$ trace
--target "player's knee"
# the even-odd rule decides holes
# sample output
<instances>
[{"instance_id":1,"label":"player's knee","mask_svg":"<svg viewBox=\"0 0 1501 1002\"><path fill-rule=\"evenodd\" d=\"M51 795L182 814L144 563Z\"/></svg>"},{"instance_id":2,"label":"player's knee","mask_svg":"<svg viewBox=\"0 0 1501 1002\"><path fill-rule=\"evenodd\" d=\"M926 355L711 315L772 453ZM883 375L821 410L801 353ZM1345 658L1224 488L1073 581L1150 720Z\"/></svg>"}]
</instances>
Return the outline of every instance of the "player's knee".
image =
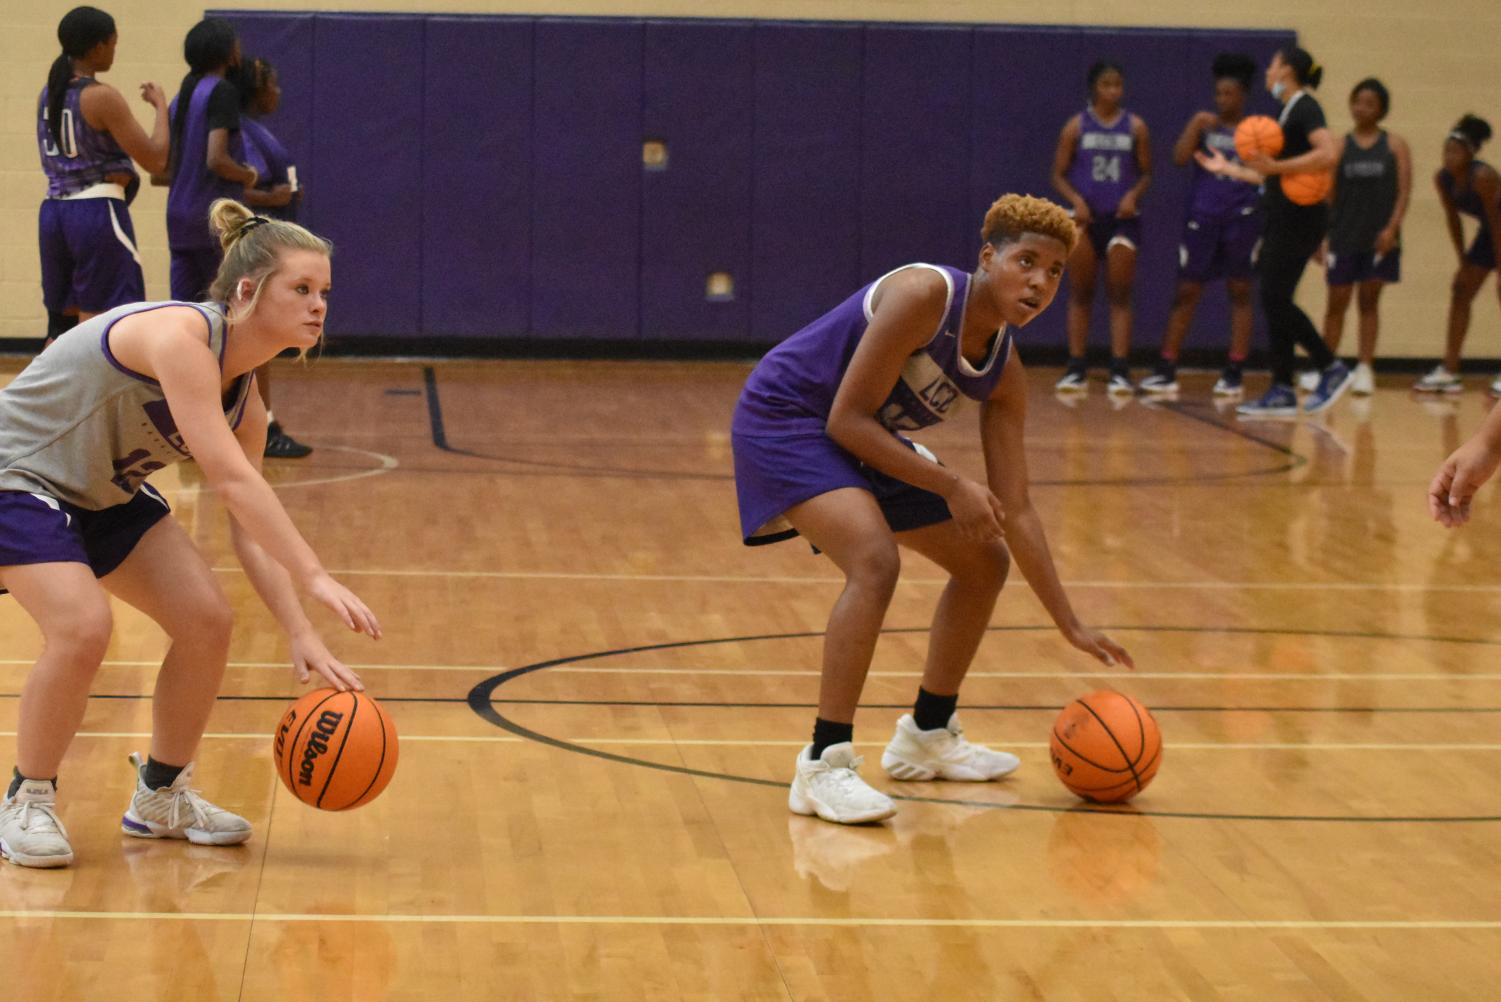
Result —
<instances>
[{"instance_id":1,"label":"player's knee","mask_svg":"<svg viewBox=\"0 0 1501 1002\"><path fill-rule=\"evenodd\" d=\"M1228 286L1227 293L1230 304L1239 307L1249 307L1252 303L1253 292L1251 284L1233 284Z\"/></svg>"},{"instance_id":2,"label":"player's knee","mask_svg":"<svg viewBox=\"0 0 1501 1002\"><path fill-rule=\"evenodd\" d=\"M59 658L71 671L91 677L105 656L112 636L113 622L109 605L102 600L96 603L82 603L64 616L52 619L42 624L45 647L49 653Z\"/></svg>"},{"instance_id":3,"label":"player's knee","mask_svg":"<svg viewBox=\"0 0 1501 1002\"><path fill-rule=\"evenodd\" d=\"M873 540L852 559L848 576L851 583L888 595L894 591L901 570L901 557L897 547L892 540Z\"/></svg>"},{"instance_id":4,"label":"player's knee","mask_svg":"<svg viewBox=\"0 0 1501 1002\"><path fill-rule=\"evenodd\" d=\"M1195 283L1184 282L1177 285L1173 306L1180 307L1197 305L1201 297L1202 287Z\"/></svg>"},{"instance_id":5,"label":"player's knee","mask_svg":"<svg viewBox=\"0 0 1501 1002\"><path fill-rule=\"evenodd\" d=\"M234 617L232 609L224 596L215 590L193 596L178 607L179 617L172 625L168 632L176 641L194 641L201 644L227 647L232 632Z\"/></svg>"},{"instance_id":6,"label":"player's knee","mask_svg":"<svg viewBox=\"0 0 1501 1002\"><path fill-rule=\"evenodd\" d=\"M1375 312L1379 301L1380 293L1379 287L1361 287L1357 295L1357 307L1361 313L1368 314Z\"/></svg>"},{"instance_id":7,"label":"player's knee","mask_svg":"<svg viewBox=\"0 0 1501 1002\"><path fill-rule=\"evenodd\" d=\"M1003 543L996 540L974 551L974 563L964 583L975 591L997 593L1002 589L1008 577L1011 561L1009 551Z\"/></svg>"},{"instance_id":8,"label":"player's knee","mask_svg":"<svg viewBox=\"0 0 1501 1002\"><path fill-rule=\"evenodd\" d=\"M1107 290L1108 299L1111 306L1120 307L1128 307L1132 304L1133 296L1133 285L1128 282L1116 282L1110 284Z\"/></svg>"}]
</instances>

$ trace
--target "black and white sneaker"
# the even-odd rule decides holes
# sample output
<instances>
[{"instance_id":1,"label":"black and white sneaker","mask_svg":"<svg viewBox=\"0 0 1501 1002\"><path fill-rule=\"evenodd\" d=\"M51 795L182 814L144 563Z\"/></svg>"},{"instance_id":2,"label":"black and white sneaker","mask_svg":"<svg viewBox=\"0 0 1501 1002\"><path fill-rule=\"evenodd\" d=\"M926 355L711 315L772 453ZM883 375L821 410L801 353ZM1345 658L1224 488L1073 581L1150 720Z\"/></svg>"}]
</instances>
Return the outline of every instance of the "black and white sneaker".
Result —
<instances>
[{"instance_id":1,"label":"black and white sneaker","mask_svg":"<svg viewBox=\"0 0 1501 1002\"><path fill-rule=\"evenodd\" d=\"M299 442L285 433L278 422L273 422L268 426L267 441L264 454L267 458L288 459L306 458L313 451L312 447Z\"/></svg>"}]
</instances>

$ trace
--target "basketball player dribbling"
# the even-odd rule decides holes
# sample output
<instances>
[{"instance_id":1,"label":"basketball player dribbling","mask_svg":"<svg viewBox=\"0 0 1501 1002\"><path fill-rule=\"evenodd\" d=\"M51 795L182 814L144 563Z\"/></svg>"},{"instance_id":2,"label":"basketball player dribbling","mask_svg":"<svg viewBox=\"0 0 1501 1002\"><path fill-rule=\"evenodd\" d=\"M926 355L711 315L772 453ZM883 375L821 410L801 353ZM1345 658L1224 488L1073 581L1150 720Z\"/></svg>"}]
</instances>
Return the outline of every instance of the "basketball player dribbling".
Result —
<instances>
[{"instance_id":1,"label":"basketball player dribbling","mask_svg":"<svg viewBox=\"0 0 1501 1002\"><path fill-rule=\"evenodd\" d=\"M327 573L260 473L267 419L252 377L253 369L287 348L307 350L321 339L330 275L328 243L295 224L254 216L238 202L220 199L209 210L225 254L207 303L149 303L120 306L66 332L0 392L0 582L40 627L45 645L20 694L15 773L0 808L0 854L21 866L54 867L72 863L73 849L55 808L57 770L85 712L89 688L111 637L109 594L137 608L157 622L172 640L153 697L153 731L149 759L136 763L135 792L121 822L124 833L143 838L175 838L208 845L237 844L251 837L249 822L208 802L191 787L192 765L226 667L231 631L231 609L209 566L146 478L169 464L192 458L229 513L232 540L247 578L288 635L294 671L303 682L315 671L338 689L362 688L359 677L332 655L302 609L298 593L329 607L349 629L379 638L380 626L362 601Z\"/></svg>"},{"instance_id":2,"label":"basketball player dribbling","mask_svg":"<svg viewBox=\"0 0 1501 1002\"><path fill-rule=\"evenodd\" d=\"M1018 758L966 741L956 713L959 689L986 629L1013 557L1067 642L1107 664L1133 664L1127 652L1102 633L1080 624L1058 579L1038 514L1029 497L1024 442L1027 380L1011 334L1044 311L1057 293L1077 231L1063 208L1045 200L1009 194L994 202L985 218L975 271L928 264L906 265L878 279L773 349L756 365L741 395L732 422L732 441L743 541L751 546L801 535L838 565L847 583L828 620L814 739L797 757L788 803L793 812L845 824L878 821L896 812L892 800L860 778L852 742L855 711L900 569L899 545L928 557L950 574L932 622L927 660L913 713L902 717L881 762L892 779L990 781L1016 770ZM942 466L929 451L901 435L954 417L970 401L977 402L987 480L980 484Z\"/></svg>"}]
</instances>

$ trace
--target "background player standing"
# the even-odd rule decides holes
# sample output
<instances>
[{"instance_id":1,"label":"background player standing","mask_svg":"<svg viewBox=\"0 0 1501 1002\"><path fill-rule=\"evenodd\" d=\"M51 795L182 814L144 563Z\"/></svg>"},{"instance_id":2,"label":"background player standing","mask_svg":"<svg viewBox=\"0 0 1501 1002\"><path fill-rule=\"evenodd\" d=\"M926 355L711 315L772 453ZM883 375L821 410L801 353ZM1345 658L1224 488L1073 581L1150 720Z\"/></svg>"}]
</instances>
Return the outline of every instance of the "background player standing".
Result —
<instances>
[{"instance_id":1,"label":"background player standing","mask_svg":"<svg viewBox=\"0 0 1501 1002\"><path fill-rule=\"evenodd\" d=\"M1230 162L1239 163L1234 144L1234 128L1243 119L1256 63L1245 54L1221 53L1212 64L1215 112L1200 111L1191 118L1173 147L1174 164L1192 167L1193 175L1183 236L1180 244L1178 284L1155 372L1140 384L1148 394L1163 395L1177 392L1177 361L1206 282L1224 277L1230 302L1231 334L1226 365L1213 390L1216 396L1237 397L1243 392L1243 362L1249 353L1254 324L1252 297L1256 257L1262 230L1259 187L1242 179L1212 174L1194 161L1195 151L1217 151Z\"/></svg>"},{"instance_id":2,"label":"background player standing","mask_svg":"<svg viewBox=\"0 0 1501 1002\"><path fill-rule=\"evenodd\" d=\"M1060 135L1051 176L1054 187L1070 201L1081 235L1068 262L1071 272L1067 327L1070 357L1066 371L1055 387L1062 392L1087 391L1086 353L1098 263L1103 259L1106 269L1105 289L1109 304L1111 357L1108 390L1112 395L1132 395L1136 390L1130 379L1129 357L1132 334L1132 300L1137 252L1141 237L1140 198L1151 183L1151 155L1148 128L1141 118L1123 108L1124 76L1120 66L1103 59L1092 66L1087 75L1089 102L1085 110L1067 121Z\"/></svg>"},{"instance_id":3,"label":"background player standing","mask_svg":"<svg viewBox=\"0 0 1501 1002\"><path fill-rule=\"evenodd\" d=\"M141 97L157 112L150 136L143 131L120 92L95 78L112 67L119 39L113 17L98 8L82 6L67 12L56 30L63 50L53 64L38 102L37 137L42 166L48 180L48 193L39 211L39 239L44 304L48 313L47 344L76 323L117 306L145 299L144 279L128 207L140 184L132 159L151 173L166 167L169 141L166 98L156 83L141 84Z\"/></svg>"}]
</instances>

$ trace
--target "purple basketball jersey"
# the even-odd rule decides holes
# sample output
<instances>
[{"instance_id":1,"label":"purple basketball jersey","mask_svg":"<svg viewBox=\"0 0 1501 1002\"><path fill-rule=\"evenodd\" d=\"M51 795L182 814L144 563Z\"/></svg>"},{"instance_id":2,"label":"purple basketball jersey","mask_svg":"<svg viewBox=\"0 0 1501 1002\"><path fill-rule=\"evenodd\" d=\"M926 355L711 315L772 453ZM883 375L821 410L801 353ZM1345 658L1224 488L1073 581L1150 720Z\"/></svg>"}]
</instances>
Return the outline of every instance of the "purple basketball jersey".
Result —
<instances>
[{"instance_id":1,"label":"purple basketball jersey","mask_svg":"<svg viewBox=\"0 0 1501 1002\"><path fill-rule=\"evenodd\" d=\"M1082 197L1092 213L1098 216L1114 215L1124 195L1137 183L1139 176L1133 131L1134 115L1123 110L1115 124L1107 126L1098 119L1089 107L1080 116L1080 133L1077 148L1067 176L1070 183Z\"/></svg>"},{"instance_id":2,"label":"purple basketball jersey","mask_svg":"<svg viewBox=\"0 0 1501 1002\"><path fill-rule=\"evenodd\" d=\"M208 208L217 198L242 198L243 188L240 184L222 179L207 167L208 101L218 85L233 86L220 77L204 76L193 91L181 133L181 146L176 171L169 189L167 215L169 246L174 250L216 249L219 244L208 225ZM240 130L233 130L229 137L229 156L240 163L245 159ZM177 99L171 104L171 115L177 115Z\"/></svg>"},{"instance_id":3,"label":"purple basketball jersey","mask_svg":"<svg viewBox=\"0 0 1501 1002\"><path fill-rule=\"evenodd\" d=\"M110 133L95 129L86 122L80 109L80 98L84 89L96 83L92 77L81 77L70 81L61 114L60 141L54 139L48 120L48 93L44 87L39 98L37 120L37 138L42 167L48 179L48 198L58 198L78 193L103 182L108 175L127 174L133 179L138 176L131 159Z\"/></svg>"},{"instance_id":4,"label":"purple basketball jersey","mask_svg":"<svg viewBox=\"0 0 1501 1002\"><path fill-rule=\"evenodd\" d=\"M1199 220L1217 222L1228 221L1256 209L1261 201L1258 186L1208 172L1194 162L1189 202L1189 218ZM1241 163L1235 147L1233 127L1220 125L1203 133L1200 149L1211 153L1217 150L1232 163Z\"/></svg>"},{"instance_id":5,"label":"purple basketball jersey","mask_svg":"<svg viewBox=\"0 0 1501 1002\"><path fill-rule=\"evenodd\" d=\"M259 176L258 188L268 190L277 185L291 182L290 172L296 168L289 153L276 136L258 120L250 117L245 117L240 121L247 165L255 168ZM295 221L299 200L295 198L286 206L261 209L263 215Z\"/></svg>"},{"instance_id":6,"label":"purple basketball jersey","mask_svg":"<svg viewBox=\"0 0 1501 1002\"><path fill-rule=\"evenodd\" d=\"M748 380L735 413L732 428L739 435L776 437L808 433L823 434L833 401L853 355L871 319L871 303L879 278L763 356ZM983 401L989 397L999 382L1011 349L1011 333L998 330L986 360L974 366L959 352L959 336L971 275L953 267L917 264L943 274L949 289L949 304L942 321L928 343L909 357L901 374L875 418L891 431L917 430L954 416L965 399Z\"/></svg>"}]
</instances>

